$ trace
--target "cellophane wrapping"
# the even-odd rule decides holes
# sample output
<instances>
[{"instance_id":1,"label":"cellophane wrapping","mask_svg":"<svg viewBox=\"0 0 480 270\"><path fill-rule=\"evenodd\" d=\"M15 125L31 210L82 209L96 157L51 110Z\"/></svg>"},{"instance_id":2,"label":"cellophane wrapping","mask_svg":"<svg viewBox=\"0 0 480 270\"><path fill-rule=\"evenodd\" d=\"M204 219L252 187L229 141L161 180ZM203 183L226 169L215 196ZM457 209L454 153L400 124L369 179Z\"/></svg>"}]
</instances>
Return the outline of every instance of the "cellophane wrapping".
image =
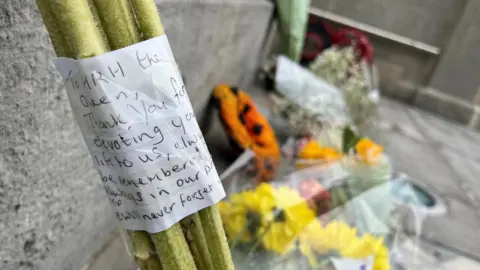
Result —
<instances>
[{"instance_id":1,"label":"cellophane wrapping","mask_svg":"<svg viewBox=\"0 0 480 270\"><path fill-rule=\"evenodd\" d=\"M399 186L392 173L392 167L386 154L373 141L359 140L355 146L356 152L344 153L330 146L322 146L316 141L308 138L296 139L292 137L283 146L284 157L272 182L257 184L247 153L231 166L227 173L221 176L223 185L228 194L226 199L219 203L219 208L237 269L372 269L379 270L398 269L398 263L393 257L396 237L401 229L398 224L398 199L394 191ZM415 194L411 192L407 195L414 199ZM318 153L314 157L308 153Z\"/></svg>"},{"instance_id":2,"label":"cellophane wrapping","mask_svg":"<svg viewBox=\"0 0 480 270\"><path fill-rule=\"evenodd\" d=\"M337 132L347 125L353 125L363 135L367 135L371 137L378 136L377 124L378 120L378 109L380 98L378 87L377 71L374 63L368 63L362 60L358 60L353 47L338 48L333 47L326 50L315 59L308 69L304 68L283 56L277 57L275 80L276 94L272 95L273 111L279 116L283 117L289 125L292 134L303 135L307 134L315 136L319 134L325 134L325 130L332 132Z\"/></svg>"}]
</instances>

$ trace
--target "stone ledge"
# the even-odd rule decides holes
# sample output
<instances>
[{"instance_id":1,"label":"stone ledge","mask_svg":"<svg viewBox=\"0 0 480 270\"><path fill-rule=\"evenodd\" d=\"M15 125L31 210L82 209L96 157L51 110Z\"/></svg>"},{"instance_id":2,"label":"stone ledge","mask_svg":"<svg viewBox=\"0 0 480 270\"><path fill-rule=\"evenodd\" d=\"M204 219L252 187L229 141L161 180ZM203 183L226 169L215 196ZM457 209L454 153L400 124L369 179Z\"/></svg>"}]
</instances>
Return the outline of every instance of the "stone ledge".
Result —
<instances>
[{"instance_id":1,"label":"stone ledge","mask_svg":"<svg viewBox=\"0 0 480 270\"><path fill-rule=\"evenodd\" d=\"M415 99L413 100L413 104L423 109L439 115L451 120L458 122L464 125L471 126L471 120L475 112L474 106L465 101L456 98L445 94L438 91L432 88L421 89L421 90L417 92Z\"/></svg>"}]
</instances>

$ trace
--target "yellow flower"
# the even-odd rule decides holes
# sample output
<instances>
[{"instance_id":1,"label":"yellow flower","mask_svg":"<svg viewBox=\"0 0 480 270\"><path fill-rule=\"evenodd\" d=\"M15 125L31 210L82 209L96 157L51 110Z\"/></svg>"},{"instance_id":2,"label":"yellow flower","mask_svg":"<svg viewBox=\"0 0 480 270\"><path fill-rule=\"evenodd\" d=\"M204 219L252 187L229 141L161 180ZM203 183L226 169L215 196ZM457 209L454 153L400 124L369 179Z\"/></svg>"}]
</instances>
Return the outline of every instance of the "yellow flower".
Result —
<instances>
[{"instance_id":1,"label":"yellow flower","mask_svg":"<svg viewBox=\"0 0 480 270\"><path fill-rule=\"evenodd\" d=\"M373 270L390 270L391 268L389 260L388 249L384 246L382 246L377 252L375 255L374 260Z\"/></svg>"},{"instance_id":2,"label":"yellow flower","mask_svg":"<svg viewBox=\"0 0 480 270\"><path fill-rule=\"evenodd\" d=\"M276 253L282 255L286 253L294 247L294 241L297 235L294 231L290 229L286 222L277 222L273 221L268 227L264 228L259 232L262 237L262 244L265 249Z\"/></svg>"},{"instance_id":3,"label":"yellow flower","mask_svg":"<svg viewBox=\"0 0 480 270\"><path fill-rule=\"evenodd\" d=\"M356 228L353 228L342 222L336 221L332 221L327 224L324 229L325 231L323 244L329 248L327 249L335 250L341 252L344 248L349 243L353 241L353 239L357 237L357 232Z\"/></svg>"},{"instance_id":4,"label":"yellow flower","mask_svg":"<svg viewBox=\"0 0 480 270\"><path fill-rule=\"evenodd\" d=\"M232 195L230 199L232 204L238 205L242 205L250 212L254 212L266 217L270 214L275 207L275 200L272 187L267 184L261 184L254 190L250 190L242 192Z\"/></svg>"},{"instance_id":5,"label":"yellow flower","mask_svg":"<svg viewBox=\"0 0 480 270\"><path fill-rule=\"evenodd\" d=\"M296 232L299 233L316 218L315 211L308 206L308 201L304 198L295 190L287 186L283 186L275 190L275 200L277 209L283 212L285 220L290 228Z\"/></svg>"},{"instance_id":6,"label":"yellow flower","mask_svg":"<svg viewBox=\"0 0 480 270\"><path fill-rule=\"evenodd\" d=\"M311 267L316 267L318 263L316 256L317 251L313 249L313 244L318 242L319 240L323 238L323 234L324 230L322 224L317 220L315 220L310 223L300 235L299 238L299 247L300 251L308 260ZM327 252L329 251L325 251L325 253Z\"/></svg>"},{"instance_id":7,"label":"yellow flower","mask_svg":"<svg viewBox=\"0 0 480 270\"><path fill-rule=\"evenodd\" d=\"M362 236L364 237L353 239L348 245L344 247L341 251L342 256L343 256L355 259L363 259L373 255L374 258L374 263L373 270L389 270L390 266L388 258L388 249L384 245L383 238L376 238L371 235L367 233Z\"/></svg>"},{"instance_id":8,"label":"yellow flower","mask_svg":"<svg viewBox=\"0 0 480 270\"><path fill-rule=\"evenodd\" d=\"M289 187L283 186L274 190L275 203L276 207L274 213L274 220L264 228L262 242L264 248L280 254L283 254L289 250L302 231L312 222L316 219L314 211L309 206L306 200L300 196L298 192Z\"/></svg>"},{"instance_id":9,"label":"yellow flower","mask_svg":"<svg viewBox=\"0 0 480 270\"><path fill-rule=\"evenodd\" d=\"M330 253L336 253L346 258L359 259L364 259L370 256L374 256L374 261L373 270L390 270L390 266L388 258L388 249L384 245L382 238L376 238L369 234L365 234L361 237L357 236L357 230L342 222L338 221L333 221L324 226L318 220L314 220L308 225L298 237L299 243L299 250L308 260L312 268L318 264L317 259L317 255L324 256Z\"/></svg>"},{"instance_id":10,"label":"yellow flower","mask_svg":"<svg viewBox=\"0 0 480 270\"><path fill-rule=\"evenodd\" d=\"M310 265L314 267L318 265L317 256L324 256L332 252L348 258L357 259L364 259L370 256L374 256L374 263L373 270L391 270L388 258L388 250L385 246L382 238L377 238L369 234L359 237L356 228L339 221L331 221L325 226L317 219L314 212L296 190L286 186L275 188L265 183L260 185L255 189L238 193L232 196L230 202L220 202L218 205L228 238L245 242L260 241L261 245L265 250L281 255L285 254L297 248L308 260Z\"/></svg>"},{"instance_id":11,"label":"yellow flower","mask_svg":"<svg viewBox=\"0 0 480 270\"><path fill-rule=\"evenodd\" d=\"M373 164L377 163L380 159L383 153L383 147L367 138L363 138L356 144L355 149L357 154L360 159L364 162L368 164Z\"/></svg>"},{"instance_id":12,"label":"yellow flower","mask_svg":"<svg viewBox=\"0 0 480 270\"><path fill-rule=\"evenodd\" d=\"M311 267L314 268L318 265L318 263L315 252L314 251L309 243L305 241L300 241L299 245L299 249L302 254L302 255L306 257Z\"/></svg>"},{"instance_id":13,"label":"yellow flower","mask_svg":"<svg viewBox=\"0 0 480 270\"><path fill-rule=\"evenodd\" d=\"M235 205L229 202L220 201L217 205L219 209L222 219L223 225L229 239L232 240L237 238L241 241L245 242L251 240L250 232L245 229L247 225L247 209L242 205Z\"/></svg>"},{"instance_id":14,"label":"yellow flower","mask_svg":"<svg viewBox=\"0 0 480 270\"><path fill-rule=\"evenodd\" d=\"M248 241L252 240L252 233L257 235L257 232L249 230L249 227L259 229L263 226L267 226L273 218L273 210L275 207L275 203L273 193L273 188L267 184L262 184L254 190L245 191L232 195L229 202L225 202L223 201L218 204L219 209L226 232L230 240L238 239L241 241Z\"/></svg>"},{"instance_id":15,"label":"yellow flower","mask_svg":"<svg viewBox=\"0 0 480 270\"><path fill-rule=\"evenodd\" d=\"M305 199L295 190L287 186L281 186L274 190L274 194L275 202L277 208L284 209L293 205L295 205L305 201Z\"/></svg>"}]
</instances>

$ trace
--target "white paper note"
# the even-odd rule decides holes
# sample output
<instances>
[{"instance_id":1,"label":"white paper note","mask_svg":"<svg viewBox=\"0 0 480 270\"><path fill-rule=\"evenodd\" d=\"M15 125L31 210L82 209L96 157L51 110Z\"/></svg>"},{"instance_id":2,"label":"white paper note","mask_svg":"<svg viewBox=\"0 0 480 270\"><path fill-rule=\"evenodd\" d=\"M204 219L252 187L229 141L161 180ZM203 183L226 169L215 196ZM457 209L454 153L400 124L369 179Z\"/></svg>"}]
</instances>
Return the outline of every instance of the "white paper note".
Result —
<instances>
[{"instance_id":1,"label":"white paper note","mask_svg":"<svg viewBox=\"0 0 480 270\"><path fill-rule=\"evenodd\" d=\"M54 63L64 79L71 106L93 160L94 165L100 174L103 186L118 218L125 229L136 230L145 230L152 233L164 230L189 215L216 203L225 197L225 193L197 122L185 88L166 36L162 36L93 58L78 60L63 58L56 59Z\"/></svg>"}]
</instances>

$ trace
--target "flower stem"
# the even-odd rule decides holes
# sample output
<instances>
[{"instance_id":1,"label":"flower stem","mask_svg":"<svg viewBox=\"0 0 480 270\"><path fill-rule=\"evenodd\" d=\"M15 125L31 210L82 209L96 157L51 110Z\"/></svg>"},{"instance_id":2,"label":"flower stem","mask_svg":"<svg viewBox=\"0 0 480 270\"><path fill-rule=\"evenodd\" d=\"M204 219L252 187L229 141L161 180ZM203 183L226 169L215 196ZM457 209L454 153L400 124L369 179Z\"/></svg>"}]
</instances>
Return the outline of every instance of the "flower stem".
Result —
<instances>
[{"instance_id":1,"label":"flower stem","mask_svg":"<svg viewBox=\"0 0 480 270\"><path fill-rule=\"evenodd\" d=\"M103 42L107 47L108 51L110 51L110 47L108 45L108 41L104 30L102 27L100 19L98 15L98 13L94 3L93 0L87 0L91 11L94 18L95 23L97 27L98 30L99 28L100 35Z\"/></svg>"},{"instance_id":2,"label":"flower stem","mask_svg":"<svg viewBox=\"0 0 480 270\"><path fill-rule=\"evenodd\" d=\"M263 238L270 229L273 224L276 221L272 220L268 223L268 224L263 232L260 236L261 237L257 237L257 239L248 253L246 257L247 261L251 257L261 243Z\"/></svg>"},{"instance_id":3,"label":"flower stem","mask_svg":"<svg viewBox=\"0 0 480 270\"><path fill-rule=\"evenodd\" d=\"M169 270L193 270L197 269L191 253L190 252L188 245L183 234L182 229L179 222L168 229L159 233L149 234L154 244L157 253L161 260L161 263L164 269Z\"/></svg>"},{"instance_id":4,"label":"flower stem","mask_svg":"<svg viewBox=\"0 0 480 270\"><path fill-rule=\"evenodd\" d=\"M134 16L132 12L128 0L93 0L100 20L106 35L109 44L112 50L120 49L134 44L140 42L140 35L134 20Z\"/></svg>"},{"instance_id":5,"label":"flower stem","mask_svg":"<svg viewBox=\"0 0 480 270\"><path fill-rule=\"evenodd\" d=\"M57 56L60 57L74 57L70 49L68 44L65 39L61 29L52 10L48 0L37 0L36 2L41 14L44 23L47 29L53 46Z\"/></svg>"},{"instance_id":6,"label":"flower stem","mask_svg":"<svg viewBox=\"0 0 480 270\"><path fill-rule=\"evenodd\" d=\"M150 0L130 0L132 6L135 14L142 37L145 40L160 36L164 34L164 29L162 24L154 1Z\"/></svg>"},{"instance_id":7,"label":"flower stem","mask_svg":"<svg viewBox=\"0 0 480 270\"><path fill-rule=\"evenodd\" d=\"M150 238L148 233L144 231L133 231L131 234L131 239L134 251L135 251L135 261L139 266L141 270L162 270L162 267L154 246Z\"/></svg>"},{"instance_id":8,"label":"flower stem","mask_svg":"<svg viewBox=\"0 0 480 270\"><path fill-rule=\"evenodd\" d=\"M113 0L119 5L115 6L103 0L93 0L96 6L99 11L99 15L106 34L112 49L118 49L132 45L140 41L140 34L133 19L133 14L130 13L131 9L127 0ZM194 261L181 228L180 224L177 223L167 230L157 233L150 234L156 250L164 269L171 270L192 270L196 269Z\"/></svg>"},{"instance_id":9,"label":"flower stem","mask_svg":"<svg viewBox=\"0 0 480 270\"><path fill-rule=\"evenodd\" d=\"M199 213L200 217L203 229L204 229L205 238L207 239L208 247L211 257L216 269L229 270L235 269L233 263L225 232L224 231L221 219L220 214L216 205L203 209Z\"/></svg>"},{"instance_id":10,"label":"flower stem","mask_svg":"<svg viewBox=\"0 0 480 270\"><path fill-rule=\"evenodd\" d=\"M211 259L216 269L229 270L234 268L233 263L219 212L216 206L212 206L198 212L201 223L204 233ZM130 2L134 11L141 34L143 39L146 40L160 36L164 34L164 29L159 16L157 9L153 0L130 0Z\"/></svg>"},{"instance_id":11,"label":"flower stem","mask_svg":"<svg viewBox=\"0 0 480 270\"><path fill-rule=\"evenodd\" d=\"M48 1L59 26L64 37L64 39L68 41L70 49L74 58L79 59L100 55L108 51L108 47L102 40L100 31L97 27L92 13L88 4L85 0L50 0Z\"/></svg>"},{"instance_id":12,"label":"flower stem","mask_svg":"<svg viewBox=\"0 0 480 270\"><path fill-rule=\"evenodd\" d=\"M238 233L236 234L234 239L232 240L230 245L230 249L234 249L239 240L243 237L245 233L249 231L249 227L253 224L253 221L247 220L246 226Z\"/></svg>"},{"instance_id":13,"label":"flower stem","mask_svg":"<svg viewBox=\"0 0 480 270\"><path fill-rule=\"evenodd\" d=\"M202 225L200 219L199 215L196 213L185 218L181 221L181 225L188 244L191 252L194 258L196 265L199 270L214 270L211 258L209 252Z\"/></svg>"}]
</instances>

